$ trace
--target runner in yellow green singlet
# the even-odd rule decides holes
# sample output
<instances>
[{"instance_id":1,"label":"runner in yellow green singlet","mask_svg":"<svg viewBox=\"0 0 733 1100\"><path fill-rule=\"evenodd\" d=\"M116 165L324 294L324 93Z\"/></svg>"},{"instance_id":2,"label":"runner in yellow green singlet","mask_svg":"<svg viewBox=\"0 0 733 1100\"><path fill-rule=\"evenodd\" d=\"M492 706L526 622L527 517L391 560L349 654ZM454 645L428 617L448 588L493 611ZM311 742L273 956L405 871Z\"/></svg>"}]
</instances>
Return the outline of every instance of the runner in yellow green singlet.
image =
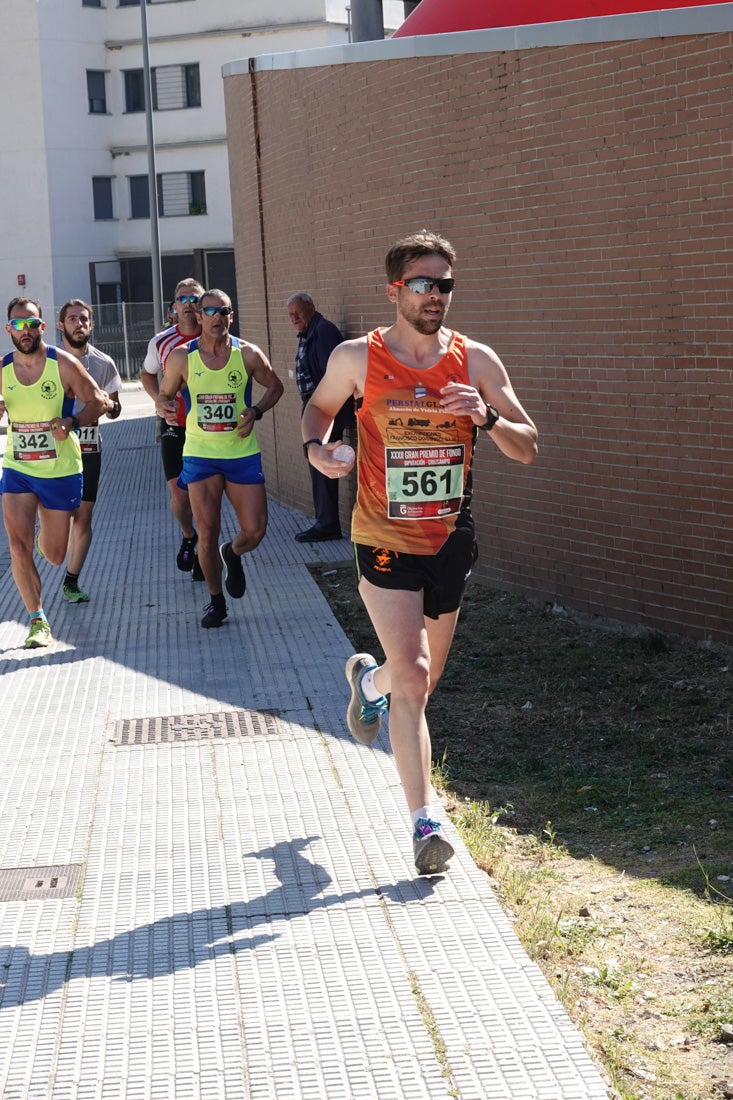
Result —
<instances>
[{"instance_id":1,"label":"runner in yellow green singlet","mask_svg":"<svg viewBox=\"0 0 733 1100\"><path fill-rule=\"evenodd\" d=\"M113 405L78 360L63 350L47 345L43 339L45 327L39 303L19 296L8 304L6 329L15 349L3 358L0 382L0 417L8 412L8 440L0 482L3 516L10 549L13 578L32 622L25 644L27 648L47 647L53 639L42 605L40 579L33 557L36 519L40 527L36 545L39 553L55 566L66 558L73 512L79 507L82 489L82 460L77 430L94 422ZM78 417L73 414L75 399L85 404Z\"/></svg>"},{"instance_id":2,"label":"runner in yellow green singlet","mask_svg":"<svg viewBox=\"0 0 733 1100\"><path fill-rule=\"evenodd\" d=\"M222 290L205 290L195 307L201 323L201 335L186 346L170 351L155 410L169 423L174 423L178 411L177 394L181 395L186 411L186 435L179 486L187 488L198 533L198 558L211 596L200 624L205 628L220 627L227 617L228 611L222 588L222 574L228 595L236 599L243 597L247 585L240 556L257 547L267 529L267 503L260 451L254 429L256 422L279 401L284 387L261 350L255 345L231 336L229 330L233 314L231 300ZM226 493L241 527L231 540L219 545L222 499ZM253 380L265 390L256 403L252 403Z\"/></svg>"}]
</instances>

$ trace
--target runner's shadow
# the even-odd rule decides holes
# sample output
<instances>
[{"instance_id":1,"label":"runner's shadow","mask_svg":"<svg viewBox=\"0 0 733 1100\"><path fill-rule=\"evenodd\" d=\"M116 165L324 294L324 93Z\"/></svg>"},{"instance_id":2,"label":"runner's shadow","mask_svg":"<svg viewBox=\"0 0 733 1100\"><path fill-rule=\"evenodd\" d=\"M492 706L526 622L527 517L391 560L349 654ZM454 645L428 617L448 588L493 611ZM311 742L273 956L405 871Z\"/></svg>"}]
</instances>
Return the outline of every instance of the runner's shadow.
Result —
<instances>
[{"instance_id":1,"label":"runner's shadow","mask_svg":"<svg viewBox=\"0 0 733 1100\"><path fill-rule=\"evenodd\" d=\"M245 950L252 950L279 937L277 922L306 918L312 912L369 898L377 904L384 898L399 904L422 901L432 893L433 885L425 879L340 893L324 893L333 881L324 867L304 857L304 850L319 837L311 836L280 843L245 855L245 859L253 858L269 862L279 885L258 896L229 904L177 913L91 944L37 955L23 945L0 947L0 1011L40 1000L78 979L107 978L121 983L169 976ZM255 932L264 926L270 930Z\"/></svg>"}]
</instances>

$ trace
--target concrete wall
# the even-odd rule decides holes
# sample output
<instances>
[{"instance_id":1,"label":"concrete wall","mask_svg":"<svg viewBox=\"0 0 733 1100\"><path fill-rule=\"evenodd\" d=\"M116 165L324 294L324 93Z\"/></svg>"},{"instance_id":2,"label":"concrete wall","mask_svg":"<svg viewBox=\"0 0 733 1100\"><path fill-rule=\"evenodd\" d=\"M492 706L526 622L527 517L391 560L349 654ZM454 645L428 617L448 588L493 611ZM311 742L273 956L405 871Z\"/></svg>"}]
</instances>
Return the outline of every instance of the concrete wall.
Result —
<instances>
[{"instance_id":1,"label":"concrete wall","mask_svg":"<svg viewBox=\"0 0 733 1100\"><path fill-rule=\"evenodd\" d=\"M447 234L459 251L451 325L494 347L505 362L520 398L540 429L540 458L530 469L508 463L484 437L478 441L475 506L481 553L479 572L489 582L585 612L731 643L733 635L730 541L733 495L731 332L733 217L733 5L715 5L724 29L692 34L638 17L576 23L575 38L558 24L551 42L511 47L518 37L446 35L443 45L423 39L414 56L402 56L387 42L374 54L317 51L311 56L229 66L225 81L241 330L268 351L277 369L288 377L288 393L260 430L271 494L308 512L309 484L299 445L298 401L291 369L295 343L283 301L297 287L312 291L321 310L353 336L392 318L384 292L383 255L396 236L425 224ZM696 27L703 27L709 9L696 9Z\"/></svg>"}]
</instances>

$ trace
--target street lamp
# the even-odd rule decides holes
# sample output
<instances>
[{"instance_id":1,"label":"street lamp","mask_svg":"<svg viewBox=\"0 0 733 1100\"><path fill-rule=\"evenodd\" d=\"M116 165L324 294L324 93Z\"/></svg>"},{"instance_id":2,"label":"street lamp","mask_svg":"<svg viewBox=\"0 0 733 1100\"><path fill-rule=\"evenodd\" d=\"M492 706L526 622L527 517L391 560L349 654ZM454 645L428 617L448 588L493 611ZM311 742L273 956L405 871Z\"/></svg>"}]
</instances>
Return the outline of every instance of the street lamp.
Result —
<instances>
[{"instance_id":1,"label":"street lamp","mask_svg":"<svg viewBox=\"0 0 733 1100\"><path fill-rule=\"evenodd\" d=\"M143 73L147 146L148 172L149 212L150 221L153 304L155 330L159 331L163 325L162 300L162 278L159 235L157 184L152 108L152 85L149 58L149 47L147 17L147 0L140 0L143 54Z\"/></svg>"}]
</instances>

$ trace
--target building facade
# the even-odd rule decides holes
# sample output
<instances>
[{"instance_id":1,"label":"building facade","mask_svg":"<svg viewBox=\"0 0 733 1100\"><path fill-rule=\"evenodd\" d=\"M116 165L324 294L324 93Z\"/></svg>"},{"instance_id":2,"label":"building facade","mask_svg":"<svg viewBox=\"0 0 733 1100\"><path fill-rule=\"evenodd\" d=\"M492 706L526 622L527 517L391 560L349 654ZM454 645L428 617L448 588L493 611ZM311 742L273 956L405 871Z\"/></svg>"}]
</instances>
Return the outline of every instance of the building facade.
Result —
<instances>
[{"instance_id":1,"label":"building facade","mask_svg":"<svg viewBox=\"0 0 733 1100\"><path fill-rule=\"evenodd\" d=\"M38 299L48 311L72 295L88 298L96 304L152 301L151 238L140 0L4 0L0 61L0 101L4 104L7 129L0 185L0 281L7 301L18 292ZM319 47L349 41L349 11L345 0L281 0L275 5L258 0L148 0L147 15L164 301L180 276L193 273L205 284L222 286L235 296L232 221L221 65L244 52L257 54ZM385 25L392 30L404 18L402 3L385 3Z\"/></svg>"}]
</instances>

